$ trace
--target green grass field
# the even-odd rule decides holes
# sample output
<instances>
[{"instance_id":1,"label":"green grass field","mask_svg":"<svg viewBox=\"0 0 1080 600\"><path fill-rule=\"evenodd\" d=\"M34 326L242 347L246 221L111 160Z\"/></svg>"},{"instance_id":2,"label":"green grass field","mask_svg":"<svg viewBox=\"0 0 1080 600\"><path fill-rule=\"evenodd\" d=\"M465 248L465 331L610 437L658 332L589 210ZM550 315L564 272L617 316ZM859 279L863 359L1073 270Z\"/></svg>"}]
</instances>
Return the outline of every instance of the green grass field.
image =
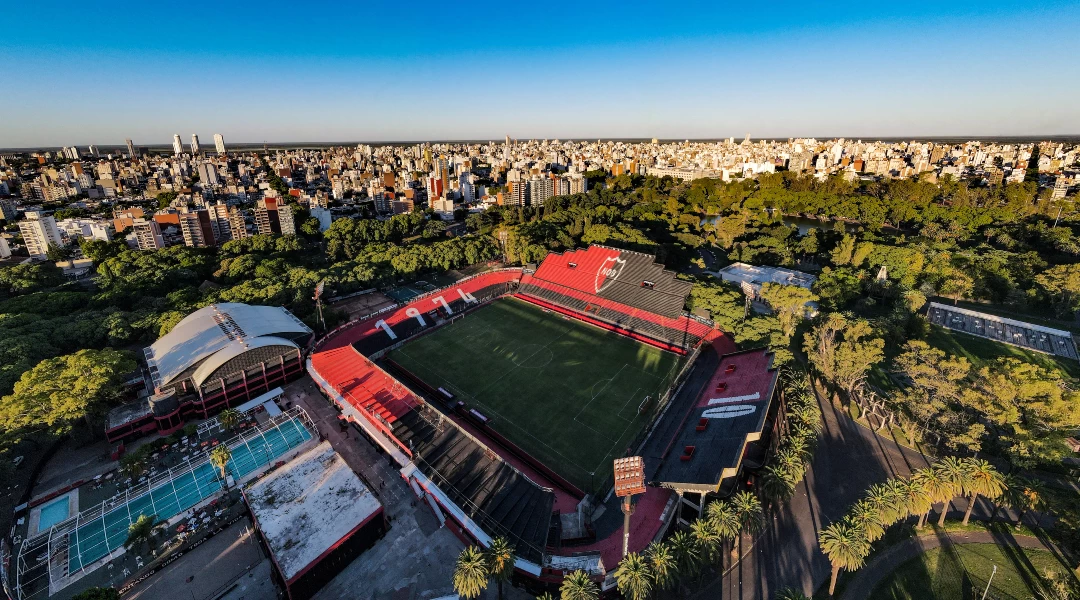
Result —
<instances>
[{"instance_id":1,"label":"green grass field","mask_svg":"<svg viewBox=\"0 0 1080 600\"><path fill-rule=\"evenodd\" d=\"M1004 547L993 544L965 544L944 548L936 548L903 564L877 586L871 595L873 599L890 600L949 600L978 597L983 591L995 565L998 570L992 579L990 597L1005 599L1026 599L1041 591L1041 580L1048 571L1054 571L1060 576L1069 577L1069 570L1048 551Z\"/></svg>"},{"instance_id":2,"label":"green grass field","mask_svg":"<svg viewBox=\"0 0 1080 600\"><path fill-rule=\"evenodd\" d=\"M646 395L655 399L666 390L684 358L677 355L542 309L522 301L503 298L430 334L417 339L392 352L391 358L433 387L442 387L492 419L491 427L588 493L594 491L610 476L611 463L646 425L650 415L638 415L638 409Z\"/></svg>"}]
</instances>

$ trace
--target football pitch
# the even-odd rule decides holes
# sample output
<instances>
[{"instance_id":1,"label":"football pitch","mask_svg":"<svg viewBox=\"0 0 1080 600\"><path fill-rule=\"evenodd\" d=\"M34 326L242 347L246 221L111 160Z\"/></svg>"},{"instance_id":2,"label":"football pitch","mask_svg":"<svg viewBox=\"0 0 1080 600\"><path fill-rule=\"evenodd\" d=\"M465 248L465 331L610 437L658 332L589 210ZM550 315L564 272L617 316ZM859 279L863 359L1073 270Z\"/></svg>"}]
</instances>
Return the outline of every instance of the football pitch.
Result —
<instances>
[{"instance_id":1,"label":"football pitch","mask_svg":"<svg viewBox=\"0 0 1080 600\"><path fill-rule=\"evenodd\" d=\"M595 492L611 474L613 458L623 455L629 443L647 425L651 412L640 416L637 409L648 395L654 400L666 391L684 359L677 355L512 298L503 298L393 351L389 357L433 387L442 387L492 420L489 426L586 492Z\"/></svg>"}]
</instances>

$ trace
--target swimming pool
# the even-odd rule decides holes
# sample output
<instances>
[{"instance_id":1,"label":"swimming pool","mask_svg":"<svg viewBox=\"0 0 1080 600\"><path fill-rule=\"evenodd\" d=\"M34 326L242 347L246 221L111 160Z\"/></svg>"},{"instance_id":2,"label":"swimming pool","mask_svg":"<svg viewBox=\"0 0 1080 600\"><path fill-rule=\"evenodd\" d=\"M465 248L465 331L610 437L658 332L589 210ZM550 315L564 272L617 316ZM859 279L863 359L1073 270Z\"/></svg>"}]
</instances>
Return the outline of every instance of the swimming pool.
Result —
<instances>
[{"instance_id":1,"label":"swimming pool","mask_svg":"<svg viewBox=\"0 0 1080 600\"><path fill-rule=\"evenodd\" d=\"M53 500L40 508L40 512L38 524L38 531L44 531L61 522L69 518L69 502L68 495L66 494L61 497Z\"/></svg>"}]
</instances>

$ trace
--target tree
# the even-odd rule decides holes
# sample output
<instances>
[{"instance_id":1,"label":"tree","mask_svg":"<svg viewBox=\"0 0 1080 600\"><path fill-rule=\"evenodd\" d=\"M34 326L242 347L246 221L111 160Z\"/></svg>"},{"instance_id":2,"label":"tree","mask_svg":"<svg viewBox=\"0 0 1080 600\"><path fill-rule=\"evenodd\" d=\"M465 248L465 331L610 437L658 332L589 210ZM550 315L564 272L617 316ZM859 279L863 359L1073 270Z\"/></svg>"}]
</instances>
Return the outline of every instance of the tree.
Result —
<instances>
[{"instance_id":1,"label":"tree","mask_svg":"<svg viewBox=\"0 0 1080 600\"><path fill-rule=\"evenodd\" d=\"M1073 391L1066 384L1059 373L1013 358L1000 358L979 370L975 381L975 393L970 395L970 403L992 426L1004 442L1007 456L1013 464L1022 467L1030 467L1040 462L1054 463L1064 457L1064 438L1080 424L1080 392Z\"/></svg>"},{"instance_id":2,"label":"tree","mask_svg":"<svg viewBox=\"0 0 1080 600\"><path fill-rule=\"evenodd\" d=\"M859 500L848 512L848 517L853 525L859 529L871 544L881 538L884 533L886 527L892 523L883 523L881 510L870 501L864 498Z\"/></svg>"},{"instance_id":3,"label":"tree","mask_svg":"<svg viewBox=\"0 0 1080 600\"><path fill-rule=\"evenodd\" d=\"M977 499L981 495L992 500L998 498L1004 490L1004 480L1000 473L986 460L970 458L961 461L966 470L966 475L968 498L968 505L962 523L967 526L973 508Z\"/></svg>"},{"instance_id":4,"label":"tree","mask_svg":"<svg viewBox=\"0 0 1080 600\"><path fill-rule=\"evenodd\" d=\"M455 565L453 576L453 586L458 594L467 599L476 598L488 586L489 571L487 559L482 551L477 546L468 546L460 553Z\"/></svg>"},{"instance_id":5,"label":"tree","mask_svg":"<svg viewBox=\"0 0 1080 600\"><path fill-rule=\"evenodd\" d=\"M811 597L805 595L802 591L792 588L784 588L777 593L775 600L811 600Z\"/></svg>"},{"instance_id":6,"label":"tree","mask_svg":"<svg viewBox=\"0 0 1080 600\"><path fill-rule=\"evenodd\" d=\"M952 357L920 340L911 340L905 344L903 353L896 357L891 370L898 377L908 380L909 385L903 390L893 395L893 401L917 420L940 435L943 443L953 449L979 450L982 446L980 440L985 430L981 423L974 422L964 409L970 402L971 386L966 383L971 367L967 359L963 357Z\"/></svg>"},{"instance_id":7,"label":"tree","mask_svg":"<svg viewBox=\"0 0 1080 600\"><path fill-rule=\"evenodd\" d=\"M499 600L503 597L503 583L509 581L513 574L515 565L514 548L505 537L500 536L493 539L490 547L487 551L487 561L490 576L496 580Z\"/></svg>"},{"instance_id":8,"label":"tree","mask_svg":"<svg viewBox=\"0 0 1080 600\"><path fill-rule=\"evenodd\" d=\"M560 596L561 600L596 600L599 596L599 589L597 585L590 577L587 573L581 570L576 570L565 577L560 589Z\"/></svg>"},{"instance_id":9,"label":"tree","mask_svg":"<svg viewBox=\"0 0 1080 600\"><path fill-rule=\"evenodd\" d=\"M696 542L692 536L685 531L680 530L671 536L670 543L670 547L677 566L677 572L684 577L690 577L697 573L700 563L700 556Z\"/></svg>"},{"instance_id":10,"label":"tree","mask_svg":"<svg viewBox=\"0 0 1080 600\"><path fill-rule=\"evenodd\" d=\"M210 461L212 465L220 471L222 480L228 489L227 467L232 458L232 453L226 444L220 444L214 447L210 454Z\"/></svg>"},{"instance_id":11,"label":"tree","mask_svg":"<svg viewBox=\"0 0 1080 600\"><path fill-rule=\"evenodd\" d=\"M669 545L663 541L651 543L645 550L644 555L657 588L666 590L670 588L675 579L678 568L676 559Z\"/></svg>"},{"instance_id":12,"label":"tree","mask_svg":"<svg viewBox=\"0 0 1080 600\"><path fill-rule=\"evenodd\" d=\"M761 289L761 297L776 313L785 336L789 338L794 334L796 326L806 313L806 303L818 300L818 296L808 289L799 286L765 283Z\"/></svg>"},{"instance_id":13,"label":"tree","mask_svg":"<svg viewBox=\"0 0 1080 600\"><path fill-rule=\"evenodd\" d=\"M1052 267L1035 276L1035 282L1056 307L1058 314L1063 316L1077 311L1080 307L1080 264L1070 263Z\"/></svg>"},{"instance_id":14,"label":"tree","mask_svg":"<svg viewBox=\"0 0 1080 600\"><path fill-rule=\"evenodd\" d=\"M164 521L158 521L156 515L140 515L136 520L129 525L127 538L124 543L125 548L131 550L142 547L149 544L152 539L164 525Z\"/></svg>"},{"instance_id":15,"label":"tree","mask_svg":"<svg viewBox=\"0 0 1080 600\"><path fill-rule=\"evenodd\" d=\"M71 249L66 246L58 246L54 244L49 244L47 248L46 256L49 261L53 262L64 261L70 258L71 254Z\"/></svg>"},{"instance_id":16,"label":"tree","mask_svg":"<svg viewBox=\"0 0 1080 600\"><path fill-rule=\"evenodd\" d=\"M829 560L832 567L829 591L830 597L834 594L836 582L841 569L853 570L861 567L870 550L870 545L863 532L856 526L847 521L838 521L830 525L819 533L819 544L822 550Z\"/></svg>"},{"instance_id":17,"label":"tree","mask_svg":"<svg viewBox=\"0 0 1080 600\"><path fill-rule=\"evenodd\" d=\"M873 329L867 321L860 319L850 320L841 313L830 313L814 329L806 334L804 340L804 349L811 363L826 381L848 393L849 397L854 398L856 392L871 367L881 361L884 355L884 340L879 337L874 337Z\"/></svg>"},{"instance_id":18,"label":"tree","mask_svg":"<svg viewBox=\"0 0 1080 600\"><path fill-rule=\"evenodd\" d=\"M227 430L233 430L238 425L242 418L242 414L237 410L233 408L227 408L218 415L218 422Z\"/></svg>"},{"instance_id":19,"label":"tree","mask_svg":"<svg viewBox=\"0 0 1080 600\"><path fill-rule=\"evenodd\" d=\"M965 493L968 486L968 472L963 463L957 457L947 457L934 464L932 468L937 471L940 477L945 483L948 495L943 504L938 522L939 527L943 526L951 501L956 495Z\"/></svg>"},{"instance_id":20,"label":"tree","mask_svg":"<svg viewBox=\"0 0 1080 600\"><path fill-rule=\"evenodd\" d=\"M0 430L10 431L30 426L46 425L59 432L68 431L75 422L81 419L93 430L91 423L94 418L100 416L111 403L120 398L123 380L137 368L137 364L128 352L107 349L103 350L81 350L72 354L44 360L21 376L11 395L4 397L0 403Z\"/></svg>"},{"instance_id":21,"label":"tree","mask_svg":"<svg viewBox=\"0 0 1080 600\"><path fill-rule=\"evenodd\" d=\"M765 523L763 509L760 501L757 496L748 491L740 491L732 498L731 505L734 511L738 525L736 536L738 540L740 549L742 545L741 533L745 533L753 537L764 529ZM734 559L737 555L733 546L732 555Z\"/></svg>"},{"instance_id":22,"label":"tree","mask_svg":"<svg viewBox=\"0 0 1080 600\"><path fill-rule=\"evenodd\" d=\"M119 591L114 588L108 587L93 587L85 590L74 596L71 600L119 600L120 596Z\"/></svg>"},{"instance_id":23,"label":"tree","mask_svg":"<svg viewBox=\"0 0 1080 600\"><path fill-rule=\"evenodd\" d=\"M620 593L628 600L645 600L648 596L652 589L653 576L647 560L638 553L628 553L619 564L614 574Z\"/></svg>"},{"instance_id":24,"label":"tree","mask_svg":"<svg viewBox=\"0 0 1080 600\"><path fill-rule=\"evenodd\" d=\"M918 521L917 528L922 529L925 525L934 504L948 502L953 494L953 486L945 477L943 473L936 469L929 467L915 472L912 478L922 487L928 501Z\"/></svg>"}]
</instances>

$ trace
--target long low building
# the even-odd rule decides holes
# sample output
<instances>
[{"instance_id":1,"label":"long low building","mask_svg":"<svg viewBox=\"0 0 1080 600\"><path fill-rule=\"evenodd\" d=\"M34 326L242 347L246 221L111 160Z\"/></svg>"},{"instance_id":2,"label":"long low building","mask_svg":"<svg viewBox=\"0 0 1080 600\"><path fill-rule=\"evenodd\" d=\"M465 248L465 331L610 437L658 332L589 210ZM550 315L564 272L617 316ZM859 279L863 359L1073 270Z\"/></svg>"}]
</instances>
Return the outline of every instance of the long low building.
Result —
<instances>
[{"instance_id":1,"label":"long low building","mask_svg":"<svg viewBox=\"0 0 1080 600\"><path fill-rule=\"evenodd\" d=\"M107 417L106 433L110 442L133 437L157 430L167 433L181 427L188 416L204 418L224 408L241 404L303 374L303 349L313 338L313 331L285 308L234 303L223 303L208 306L193 312L178 323L171 331L144 350L151 396L113 410Z\"/></svg>"},{"instance_id":2,"label":"long low building","mask_svg":"<svg viewBox=\"0 0 1080 600\"><path fill-rule=\"evenodd\" d=\"M1070 332L953 306L931 302L927 309L927 316L931 323L953 330L1036 351L1077 360L1078 356L1073 337Z\"/></svg>"}]
</instances>

